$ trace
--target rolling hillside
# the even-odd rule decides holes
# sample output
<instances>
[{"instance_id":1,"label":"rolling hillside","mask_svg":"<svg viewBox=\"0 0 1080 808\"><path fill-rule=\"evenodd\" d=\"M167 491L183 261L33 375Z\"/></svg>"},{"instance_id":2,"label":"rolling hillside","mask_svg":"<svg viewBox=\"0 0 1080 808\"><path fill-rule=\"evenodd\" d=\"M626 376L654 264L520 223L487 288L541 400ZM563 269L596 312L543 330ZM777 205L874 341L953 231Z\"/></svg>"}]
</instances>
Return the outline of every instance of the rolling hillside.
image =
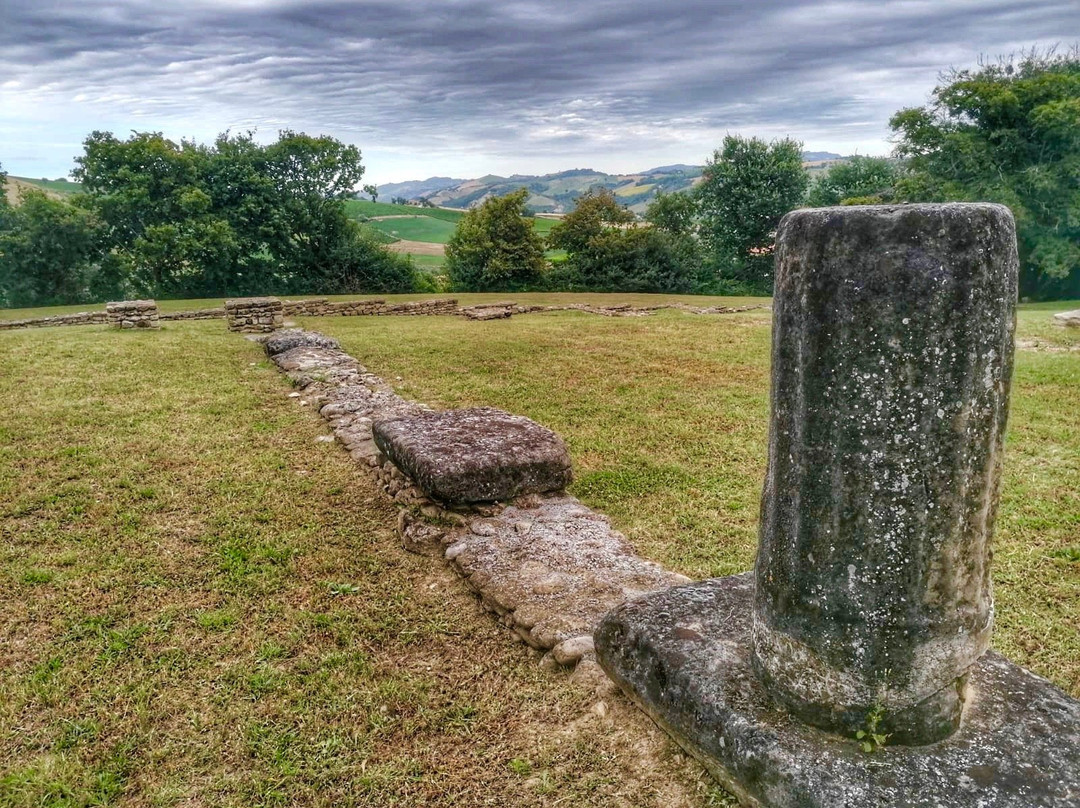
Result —
<instances>
[{"instance_id":1,"label":"rolling hillside","mask_svg":"<svg viewBox=\"0 0 1080 808\"><path fill-rule=\"evenodd\" d=\"M82 190L80 184L63 179L50 180L46 179L34 179L8 175L4 189L9 202L13 204L17 204L21 192L26 189L44 190L47 194L59 198Z\"/></svg>"},{"instance_id":2,"label":"rolling hillside","mask_svg":"<svg viewBox=\"0 0 1080 808\"><path fill-rule=\"evenodd\" d=\"M502 196L523 187L527 187L531 194L527 203L536 213L564 213L573 210L576 198L591 189L604 188L611 190L621 203L637 213L642 213L659 192L686 191L699 181L704 167L682 164L656 167L636 174L612 175L590 169L576 169L538 176L517 174L506 177L491 175L469 180L454 180L444 177L434 177L427 180L378 186L380 195L407 198L411 201L425 199L438 206L454 208L468 208L479 204L490 196ZM823 170L833 163L846 158L831 152L805 152L803 165L811 172Z\"/></svg>"}]
</instances>

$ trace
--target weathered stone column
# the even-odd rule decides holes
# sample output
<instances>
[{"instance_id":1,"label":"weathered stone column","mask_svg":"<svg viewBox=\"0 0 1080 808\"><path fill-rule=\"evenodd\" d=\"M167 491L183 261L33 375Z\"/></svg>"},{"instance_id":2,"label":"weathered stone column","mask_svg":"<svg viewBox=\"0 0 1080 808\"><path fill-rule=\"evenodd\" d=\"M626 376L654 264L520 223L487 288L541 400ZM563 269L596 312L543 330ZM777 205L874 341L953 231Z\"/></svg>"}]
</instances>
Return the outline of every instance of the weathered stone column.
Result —
<instances>
[{"instance_id":1,"label":"weathered stone column","mask_svg":"<svg viewBox=\"0 0 1080 808\"><path fill-rule=\"evenodd\" d=\"M879 716L891 743L925 744L949 735L960 723L967 670L988 647L993 618L990 561L1012 361L1017 273L1014 221L1007 208L987 203L800 210L786 216L779 227L772 358L772 415L754 600L753 643L755 668L776 700L810 724L847 733L866 726L871 713Z\"/></svg>"}]
</instances>

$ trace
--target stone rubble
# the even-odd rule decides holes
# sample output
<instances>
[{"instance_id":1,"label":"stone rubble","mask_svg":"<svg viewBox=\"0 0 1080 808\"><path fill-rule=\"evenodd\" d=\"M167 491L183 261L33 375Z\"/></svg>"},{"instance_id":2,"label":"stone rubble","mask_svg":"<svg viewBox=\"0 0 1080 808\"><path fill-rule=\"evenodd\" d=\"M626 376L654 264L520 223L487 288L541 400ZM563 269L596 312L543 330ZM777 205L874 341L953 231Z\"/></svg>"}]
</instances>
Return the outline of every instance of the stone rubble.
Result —
<instances>
[{"instance_id":1,"label":"stone rubble","mask_svg":"<svg viewBox=\"0 0 1080 808\"><path fill-rule=\"evenodd\" d=\"M553 664L579 665L581 677L604 678L593 657L592 633L608 610L642 594L662 590L690 580L637 556L628 541L601 516L564 492L521 495L511 502L449 503L433 499L386 457L374 440L372 426L376 420L409 417L432 412L428 407L399 397L381 378L372 374L328 338L311 332L286 331L265 340L272 359L329 423L337 439L357 462L401 508L398 528L404 548L420 554L444 556L478 594L484 606L532 648L550 651Z\"/></svg>"}]
</instances>

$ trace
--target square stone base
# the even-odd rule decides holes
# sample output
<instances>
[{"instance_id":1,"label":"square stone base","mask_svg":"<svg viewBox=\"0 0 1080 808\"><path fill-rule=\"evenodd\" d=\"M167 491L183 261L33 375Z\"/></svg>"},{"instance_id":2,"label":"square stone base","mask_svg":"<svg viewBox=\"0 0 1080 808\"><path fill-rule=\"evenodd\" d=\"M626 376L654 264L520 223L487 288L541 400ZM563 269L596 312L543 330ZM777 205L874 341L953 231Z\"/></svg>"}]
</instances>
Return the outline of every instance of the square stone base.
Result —
<instances>
[{"instance_id":1,"label":"square stone base","mask_svg":"<svg viewBox=\"0 0 1080 808\"><path fill-rule=\"evenodd\" d=\"M985 654L970 672L970 694L961 728L947 740L924 747L886 746L873 753L863 753L855 741L804 725L775 707L752 671L750 638L753 579L751 573L668 589L625 604L606 616L595 633L597 657L608 674L664 729L746 805L772 808L853 807L1030 808L1080 806L1080 703L1046 681L992 652Z\"/></svg>"}]
</instances>

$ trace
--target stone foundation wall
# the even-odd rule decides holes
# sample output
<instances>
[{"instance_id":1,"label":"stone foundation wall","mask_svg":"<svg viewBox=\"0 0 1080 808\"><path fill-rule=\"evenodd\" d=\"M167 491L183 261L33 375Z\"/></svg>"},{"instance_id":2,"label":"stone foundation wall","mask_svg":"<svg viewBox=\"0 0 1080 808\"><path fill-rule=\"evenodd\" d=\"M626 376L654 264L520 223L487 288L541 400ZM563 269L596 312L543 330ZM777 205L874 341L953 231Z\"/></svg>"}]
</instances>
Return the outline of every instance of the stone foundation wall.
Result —
<instances>
[{"instance_id":1,"label":"stone foundation wall","mask_svg":"<svg viewBox=\"0 0 1080 808\"><path fill-rule=\"evenodd\" d=\"M159 328L159 314L156 302L152 300L133 300L129 301L110 302L106 304L106 315L108 324L116 328Z\"/></svg>"},{"instance_id":2,"label":"stone foundation wall","mask_svg":"<svg viewBox=\"0 0 1080 808\"><path fill-rule=\"evenodd\" d=\"M159 320L193 320L222 319L226 316L224 308L208 308L203 309L173 312L165 312L159 313Z\"/></svg>"},{"instance_id":3,"label":"stone foundation wall","mask_svg":"<svg viewBox=\"0 0 1080 808\"><path fill-rule=\"evenodd\" d=\"M379 299L343 301L328 301L325 297L295 301L280 301L279 321L270 328L261 328L267 323L245 323L246 328L233 328L230 324L230 330L260 333L281 327L284 317L319 316L415 316L460 315L472 320L502 319L518 314L559 311L575 311L613 317L648 316L659 310L672 309L700 315L723 314L768 308L767 304L732 307L694 307L679 303L636 307L627 304L604 306L581 304L551 305L522 305L509 301L478 304L460 307L455 299L439 299L392 303ZM49 317L9 320L0 319L0 330L35 327L105 324L110 321L105 311L95 311ZM224 319L230 316L226 308L208 308L188 311L158 312L157 321ZM254 298L249 300L278 300L274 298ZM245 298L227 303L241 303Z\"/></svg>"},{"instance_id":4,"label":"stone foundation wall","mask_svg":"<svg viewBox=\"0 0 1080 808\"><path fill-rule=\"evenodd\" d=\"M299 389L291 394L300 405L316 407L339 441L362 472L370 475L399 508L398 530L403 546L411 552L445 558L478 594L484 606L496 614L501 622L532 647L549 653L550 664L575 666L582 678L608 681L593 657L592 631L606 612L631 596L690 582L687 578L637 556L629 542L603 517L563 491L524 495L503 503L450 503L434 499L382 452L374 440L373 423L379 419L409 417L428 409L425 405L398 397L392 388L343 351L333 339L312 332L285 331L266 339L267 354Z\"/></svg>"},{"instance_id":5,"label":"stone foundation wall","mask_svg":"<svg viewBox=\"0 0 1080 808\"><path fill-rule=\"evenodd\" d=\"M107 323L107 315L105 311L97 311L93 312L83 312L45 317L10 320L0 319L0 330L10 330L24 328L49 327L73 325L98 325Z\"/></svg>"},{"instance_id":6,"label":"stone foundation wall","mask_svg":"<svg viewBox=\"0 0 1080 808\"><path fill-rule=\"evenodd\" d=\"M244 333L267 333L283 327L283 305L280 299L272 297L257 297L226 300L224 307L229 331Z\"/></svg>"},{"instance_id":7,"label":"stone foundation wall","mask_svg":"<svg viewBox=\"0 0 1080 808\"><path fill-rule=\"evenodd\" d=\"M285 316L372 316L395 315L437 315L458 313L457 301L453 299L443 299L427 300L390 304L381 299L342 301L329 301L323 298L295 301L283 301L283 312Z\"/></svg>"}]
</instances>

